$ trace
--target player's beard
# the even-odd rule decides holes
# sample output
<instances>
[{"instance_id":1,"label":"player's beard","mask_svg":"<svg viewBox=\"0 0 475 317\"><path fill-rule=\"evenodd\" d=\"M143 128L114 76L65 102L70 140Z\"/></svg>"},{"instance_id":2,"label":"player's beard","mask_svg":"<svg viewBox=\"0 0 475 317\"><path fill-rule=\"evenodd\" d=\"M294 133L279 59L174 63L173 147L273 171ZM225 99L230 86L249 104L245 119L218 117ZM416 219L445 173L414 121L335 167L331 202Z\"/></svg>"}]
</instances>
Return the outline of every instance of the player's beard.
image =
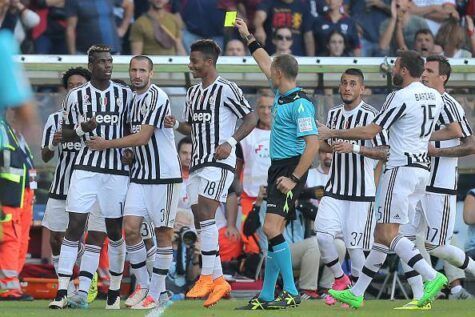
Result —
<instances>
[{"instance_id":1,"label":"player's beard","mask_svg":"<svg viewBox=\"0 0 475 317\"><path fill-rule=\"evenodd\" d=\"M396 74L393 76L393 80L392 80L394 85L399 87L400 86L403 84L403 79L401 75L400 74Z\"/></svg>"},{"instance_id":2,"label":"player's beard","mask_svg":"<svg viewBox=\"0 0 475 317\"><path fill-rule=\"evenodd\" d=\"M325 159L323 162L324 166L328 168L331 167L332 160L330 159Z\"/></svg>"},{"instance_id":3,"label":"player's beard","mask_svg":"<svg viewBox=\"0 0 475 317\"><path fill-rule=\"evenodd\" d=\"M351 104L356 98L348 99L349 98L345 99L345 97L340 93L341 100L347 105Z\"/></svg>"}]
</instances>

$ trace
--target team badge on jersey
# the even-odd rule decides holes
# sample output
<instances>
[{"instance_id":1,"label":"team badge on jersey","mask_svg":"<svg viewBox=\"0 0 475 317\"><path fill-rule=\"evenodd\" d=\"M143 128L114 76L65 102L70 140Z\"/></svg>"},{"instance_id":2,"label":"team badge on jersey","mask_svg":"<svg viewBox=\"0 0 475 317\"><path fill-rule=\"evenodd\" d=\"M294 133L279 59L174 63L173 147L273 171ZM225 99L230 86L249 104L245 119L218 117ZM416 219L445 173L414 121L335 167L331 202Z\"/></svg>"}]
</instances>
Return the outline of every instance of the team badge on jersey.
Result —
<instances>
[{"instance_id":1,"label":"team badge on jersey","mask_svg":"<svg viewBox=\"0 0 475 317\"><path fill-rule=\"evenodd\" d=\"M88 94L84 94L83 97L83 107L86 106L91 105L91 102Z\"/></svg>"},{"instance_id":2,"label":"team badge on jersey","mask_svg":"<svg viewBox=\"0 0 475 317\"><path fill-rule=\"evenodd\" d=\"M118 97L116 99L116 106L120 108L123 106L122 99Z\"/></svg>"},{"instance_id":3,"label":"team badge on jersey","mask_svg":"<svg viewBox=\"0 0 475 317\"><path fill-rule=\"evenodd\" d=\"M215 104L215 98L216 97L212 96L209 98L209 104L214 106Z\"/></svg>"}]
</instances>

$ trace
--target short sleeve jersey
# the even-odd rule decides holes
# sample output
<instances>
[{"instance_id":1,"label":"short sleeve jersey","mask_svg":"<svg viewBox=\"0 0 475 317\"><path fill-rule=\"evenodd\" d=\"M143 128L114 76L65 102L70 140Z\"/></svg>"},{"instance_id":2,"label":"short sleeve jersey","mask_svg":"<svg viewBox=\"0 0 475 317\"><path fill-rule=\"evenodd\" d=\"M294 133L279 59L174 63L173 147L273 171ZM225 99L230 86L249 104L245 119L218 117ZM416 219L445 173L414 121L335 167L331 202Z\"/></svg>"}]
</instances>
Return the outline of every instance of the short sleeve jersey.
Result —
<instances>
[{"instance_id":1,"label":"short sleeve jersey","mask_svg":"<svg viewBox=\"0 0 475 317\"><path fill-rule=\"evenodd\" d=\"M302 138L309 135L317 135L318 131L316 125L316 114L315 107L300 87L296 87L282 95L276 89L274 103L272 109L272 114L273 122L271 130L270 143L270 156L271 160L279 160L299 156L303 154L305 147L305 140Z\"/></svg>"},{"instance_id":2,"label":"short sleeve jersey","mask_svg":"<svg viewBox=\"0 0 475 317\"><path fill-rule=\"evenodd\" d=\"M383 129L388 131L389 139L388 143L390 147L388 160L385 167L389 169L400 166L414 166L423 168L429 170L430 166L430 160L427 152L430 136L433 131L443 105L442 97L439 92L426 86L419 82L414 82L409 85L388 95L382 109L372 121Z\"/></svg>"}]
</instances>

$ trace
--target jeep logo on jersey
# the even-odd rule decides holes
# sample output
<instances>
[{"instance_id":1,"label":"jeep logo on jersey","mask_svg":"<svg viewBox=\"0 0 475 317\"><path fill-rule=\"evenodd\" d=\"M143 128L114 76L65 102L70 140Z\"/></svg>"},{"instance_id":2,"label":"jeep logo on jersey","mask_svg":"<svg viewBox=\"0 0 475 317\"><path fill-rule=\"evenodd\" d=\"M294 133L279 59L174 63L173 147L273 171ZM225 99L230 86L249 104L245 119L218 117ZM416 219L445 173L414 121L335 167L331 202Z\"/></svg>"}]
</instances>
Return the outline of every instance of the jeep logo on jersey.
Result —
<instances>
[{"instance_id":1,"label":"jeep logo on jersey","mask_svg":"<svg viewBox=\"0 0 475 317\"><path fill-rule=\"evenodd\" d=\"M193 113L192 119L193 123L202 123L211 121L211 118L212 116L210 111L200 111L198 110Z\"/></svg>"},{"instance_id":2,"label":"jeep logo on jersey","mask_svg":"<svg viewBox=\"0 0 475 317\"><path fill-rule=\"evenodd\" d=\"M65 143L61 143L62 150L65 151L71 152L78 151L82 148L82 144L79 142L67 142Z\"/></svg>"},{"instance_id":3,"label":"jeep logo on jersey","mask_svg":"<svg viewBox=\"0 0 475 317\"><path fill-rule=\"evenodd\" d=\"M141 122L132 122L130 126L130 132L133 134L140 132L141 128Z\"/></svg>"},{"instance_id":4,"label":"jeep logo on jersey","mask_svg":"<svg viewBox=\"0 0 475 317\"><path fill-rule=\"evenodd\" d=\"M101 113L96 113L95 118L97 123L100 124L111 125L115 125L119 123L119 117L120 117L118 112L99 112Z\"/></svg>"}]
</instances>

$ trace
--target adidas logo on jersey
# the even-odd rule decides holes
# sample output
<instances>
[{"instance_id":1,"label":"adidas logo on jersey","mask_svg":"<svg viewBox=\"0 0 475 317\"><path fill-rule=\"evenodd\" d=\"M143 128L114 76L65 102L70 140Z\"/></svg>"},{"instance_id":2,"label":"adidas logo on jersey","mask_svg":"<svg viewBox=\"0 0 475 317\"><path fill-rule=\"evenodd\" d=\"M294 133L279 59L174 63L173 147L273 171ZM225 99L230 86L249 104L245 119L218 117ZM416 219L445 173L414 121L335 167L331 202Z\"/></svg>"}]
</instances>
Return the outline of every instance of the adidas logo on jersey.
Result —
<instances>
[{"instance_id":1,"label":"adidas logo on jersey","mask_svg":"<svg viewBox=\"0 0 475 317\"><path fill-rule=\"evenodd\" d=\"M96 114L95 118L97 123L100 124L102 124L115 125L119 123L119 114L114 112L106 112L102 113Z\"/></svg>"}]
</instances>

